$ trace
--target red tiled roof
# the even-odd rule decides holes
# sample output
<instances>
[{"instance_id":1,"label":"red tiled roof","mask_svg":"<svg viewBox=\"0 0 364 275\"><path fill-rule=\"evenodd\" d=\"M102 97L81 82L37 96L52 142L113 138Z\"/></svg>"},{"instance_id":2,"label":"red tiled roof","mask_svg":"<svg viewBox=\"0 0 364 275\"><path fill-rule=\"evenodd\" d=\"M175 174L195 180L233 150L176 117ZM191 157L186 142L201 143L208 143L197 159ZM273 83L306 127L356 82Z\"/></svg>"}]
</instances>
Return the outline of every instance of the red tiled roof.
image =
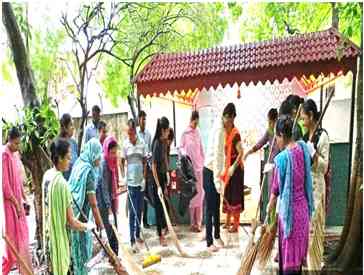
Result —
<instances>
[{"instance_id":1,"label":"red tiled roof","mask_svg":"<svg viewBox=\"0 0 364 275\"><path fill-rule=\"evenodd\" d=\"M355 70L357 57L360 51L358 47L348 39L343 47L344 37L334 29L331 28L325 31L297 35L279 39L254 43L250 43L226 47L219 47L192 52L182 53L162 53L155 55L137 76L135 80L138 92L143 95L157 95L161 93L192 90L212 87L216 88L220 84L224 86L227 84L256 83L276 80L281 81L286 78L290 80L294 77L326 75L341 71L345 74L349 71ZM340 60L336 56L342 51L342 56Z\"/></svg>"}]
</instances>

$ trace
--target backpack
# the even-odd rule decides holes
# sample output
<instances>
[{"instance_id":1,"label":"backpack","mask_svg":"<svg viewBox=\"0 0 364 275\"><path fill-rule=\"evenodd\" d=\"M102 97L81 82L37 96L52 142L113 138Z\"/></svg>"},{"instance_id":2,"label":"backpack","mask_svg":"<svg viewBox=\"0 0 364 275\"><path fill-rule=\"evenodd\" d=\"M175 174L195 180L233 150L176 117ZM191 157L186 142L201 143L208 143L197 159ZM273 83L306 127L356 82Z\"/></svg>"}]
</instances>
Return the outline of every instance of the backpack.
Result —
<instances>
[{"instance_id":1,"label":"backpack","mask_svg":"<svg viewBox=\"0 0 364 275\"><path fill-rule=\"evenodd\" d=\"M180 155L178 159L176 173L177 179L179 183L179 198L178 211L181 216L184 216L189 206L191 199L197 194L196 185L197 180L195 176L193 168L191 159L185 155Z\"/></svg>"}]
</instances>

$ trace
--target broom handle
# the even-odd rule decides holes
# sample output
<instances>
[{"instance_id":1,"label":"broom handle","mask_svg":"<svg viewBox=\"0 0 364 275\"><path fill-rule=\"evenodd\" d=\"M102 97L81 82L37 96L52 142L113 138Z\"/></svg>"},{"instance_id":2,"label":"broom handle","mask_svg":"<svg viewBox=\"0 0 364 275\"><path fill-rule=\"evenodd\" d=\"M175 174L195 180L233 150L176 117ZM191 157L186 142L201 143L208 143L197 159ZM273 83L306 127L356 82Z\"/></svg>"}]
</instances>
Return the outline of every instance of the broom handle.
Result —
<instances>
[{"instance_id":1,"label":"broom handle","mask_svg":"<svg viewBox=\"0 0 364 275\"><path fill-rule=\"evenodd\" d=\"M20 256L16 250L15 247L8 237L7 237L4 233L3 238L10 249L15 256L21 267L22 266L27 274L28 275L34 275L34 274L30 268Z\"/></svg>"},{"instance_id":2,"label":"broom handle","mask_svg":"<svg viewBox=\"0 0 364 275\"><path fill-rule=\"evenodd\" d=\"M114 260L115 262L121 266L122 266L120 261L115 254L110 248L103 244L103 243L95 231L95 229L92 229L91 231L101 246L109 257L110 258ZM73 201L79 211L81 215L85 221L88 221L88 219L76 201L72 195L72 197ZM117 273L120 274L125 274L123 273Z\"/></svg>"},{"instance_id":3,"label":"broom handle","mask_svg":"<svg viewBox=\"0 0 364 275\"><path fill-rule=\"evenodd\" d=\"M111 224L112 229L116 237L119 244L119 248L121 248L122 255L125 260L124 265L129 268L131 272L129 272L130 274L137 275L145 275L145 274L141 269L135 262L127 249L125 249L125 248L120 237L119 233L113 224Z\"/></svg>"},{"instance_id":4,"label":"broom handle","mask_svg":"<svg viewBox=\"0 0 364 275\"><path fill-rule=\"evenodd\" d=\"M260 194L258 205L256 213L256 215L255 219L257 220L258 214L260 212L259 209L260 209L259 207L261 203L262 197L262 193L265 180L266 176L266 173L264 173L261 185ZM302 102L299 106L298 110L295 117L292 129L292 133L295 128L302 108ZM268 157L268 162L270 158L273 150L274 145L276 141L276 136L275 134L273 140L272 144L270 148L269 156Z\"/></svg>"},{"instance_id":5,"label":"broom handle","mask_svg":"<svg viewBox=\"0 0 364 275\"><path fill-rule=\"evenodd\" d=\"M312 139L315 133L319 127L326 112L332 98L334 94L334 90L332 90L330 94L323 110L321 114L320 115L319 119L316 124L312 133L313 133L312 135L311 142L312 140Z\"/></svg>"},{"instance_id":6,"label":"broom handle","mask_svg":"<svg viewBox=\"0 0 364 275\"><path fill-rule=\"evenodd\" d=\"M262 199L263 190L264 184L266 178L266 174L268 173L264 173L263 176L260 187L260 194L258 203L256 213L255 220L257 220L260 210L260 206ZM275 145L276 139L276 135L274 134L273 140L271 145L267 161L269 162L269 160L271 157L274 145Z\"/></svg>"},{"instance_id":7,"label":"broom handle","mask_svg":"<svg viewBox=\"0 0 364 275\"><path fill-rule=\"evenodd\" d=\"M293 132L297 124L298 119L300 115L300 113L303 105L302 102L299 106L298 110L295 117L292 129L292 133Z\"/></svg>"},{"instance_id":8,"label":"broom handle","mask_svg":"<svg viewBox=\"0 0 364 275\"><path fill-rule=\"evenodd\" d=\"M183 251L176 234L171 223L171 221L165 204L163 191L162 189L162 194L160 197L157 189L157 195L158 195L162 205L166 221L168 229L170 232L175 246L182 257L189 257L189 255L185 252ZM160 185L156 182L158 190L159 189L161 189Z\"/></svg>"}]
</instances>

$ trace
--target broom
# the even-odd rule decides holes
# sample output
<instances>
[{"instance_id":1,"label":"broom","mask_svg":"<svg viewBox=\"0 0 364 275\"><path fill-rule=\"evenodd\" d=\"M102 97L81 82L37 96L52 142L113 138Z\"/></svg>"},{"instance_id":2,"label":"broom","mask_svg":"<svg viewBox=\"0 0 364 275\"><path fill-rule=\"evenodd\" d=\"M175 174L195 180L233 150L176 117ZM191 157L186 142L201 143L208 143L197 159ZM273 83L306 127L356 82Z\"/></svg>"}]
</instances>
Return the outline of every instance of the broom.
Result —
<instances>
[{"instance_id":1,"label":"broom","mask_svg":"<svg viewBox=\"0 0 364 275\"><path fill-rule=\"evenodd\" d=\"M95 229L91 230L91 231L105 252L108 257L110 262L113 267L113 268L118 275L128 275L120 261L117 256L113 251L108 243L104 244L99 237L96 232ZM88 221L88 219L72 195L72 199L78 210L85 221ZM53 164L47 154L42 147L40 147L40 151L41 151L51 167L52 167Z\"/></svg>"},{"instance_id":2,"label":"broom","mask_svg":"<svg viewBox=\"0 0 364 275\"><path fill-rule=\"evenodd\" d=\"M274 210L269 216L269 220L267 225L268 229L261 237L260 246L259 252L257 256L259 263L260 269L264 269L267 264L272 252L277 233L278 223L277 219L277 215ZM322 121L324 115L332 98L334 93L332 91L329 96L322 113L314 128L314 134ZM300 104L299 108L294 121L293 126L293 130L297 124L298 118L303 104Z\"/></svg>"},{"instance_id":3,"label":"broom","mask_svg":"<svg viewBox=\"0 0 364 275\"><path fill-rule=\"evenodd\" d=\"M135 262L133 259L132 255L129 252L125 247L122 242L121 237L120 239L120 234L117 230L113 224L111 224L111 226L115 235L117 239L119 244L119 248L121 248L122 258L125 260L124 264L129 274L138 275L143 275L145 274L141 269Z\"/></svg>"},{"instance_id":4,"label":"broom","mask_svg":"<svg viewBox=\"0 0 364 275\"><path fill-rule=\"evenodd\" d=\"M128 275L116 254L114 252L111 248L109 244L104 244L99 237L94 228L92 231L91 231L105 252L108 257L113 268L118 275ZM73 201L76 206L78 209L81 215L85 221L88 221L88 219L76 201L72 196Z\"/></svg>"},{"instance_id":5,"label":"broom","mask_svg":"<svg viewBox=\"0 0 364 275\"><path fill-rule=\"evenodd\" d=\"M148 254L148 256L144 259L143 264L143 268L145 268L157 263L161 261L161 256L156 254L152 254L148 245L147 240L144 236L144 232L141 226L140 220L139 219L135 208L130 196L129 189L127 195L129 199L129 204L131 205L132 209L133 212L136 217L136 220L143 238Z\"/></svg>"},{"instance_id":6,"label":"broom","mask_svg":"<svg viewBox=\"0 0 364 275\"><path fill-rule=\"evenodd\" d=\"M276 237L278 227L277 216L275 212L275 210L273 210L273 212L268 215L267 218L268 218L266 223L265 224L265 228L264 233L261 237L259 249L257 256L259 267L260 269L264 269L266 266L271 255L274 245Z\"/></svg>"},{"instance_id":7,"label":"broom","mask_svg":"<svg viewBox=\"0 0 364 275\"><path fill-rule=\"evenodd\" d=\"M34 274L31 269L28 265L22 258L18 253L14 245L9 238L5 235L3 235L3 239L4 239L6 243L9 247L11 251L15 256L18 263L20 267L20 269L23 268L26 275L34 275Z\"/></svg>"},{"instance_id":8,"label":"broom","mask_svg":"<svg viewBox=\"0 0 364 275\"><path fill-rule=\"evenodd\" d=\"M256 242L255 238L255 234L258 227L258 215L260 212L260 205L262 200L262 196L264 184L266 177L266 173L264 173L263 176L261 183L260 191L260 195L257 207L255 219L252 220L252 234L249 241L245 254L242 257L240 266L239 270L237 274L240 275L248 275L250 274L255 261L257 255L258 249L262 240L260 237ZM269 151L268 162L271 157L271 156L276 139L275 134L273 140L273 141L270 147L270 153ZM263 235L265 231L265 226L261 226L261 235Z\"/></svg>"}]
</instances>

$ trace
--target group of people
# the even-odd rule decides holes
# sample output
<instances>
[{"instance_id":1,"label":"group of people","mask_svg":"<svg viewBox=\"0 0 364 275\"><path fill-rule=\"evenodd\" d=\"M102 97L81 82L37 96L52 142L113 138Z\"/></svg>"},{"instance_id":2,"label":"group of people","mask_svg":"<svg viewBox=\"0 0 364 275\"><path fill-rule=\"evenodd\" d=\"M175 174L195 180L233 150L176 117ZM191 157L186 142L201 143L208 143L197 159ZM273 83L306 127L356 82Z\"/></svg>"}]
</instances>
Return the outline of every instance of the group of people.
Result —
<instances>
[{"instance_id":1,"label":"group of people","mask_svg":"<svg viewBox=\"0 0 364 275\"><path fill-rule=\"evenodd\" d=\"M320 114L314 101L310 99L305 101L296 95L290 95L281 105L279 111L272 109L268 111L268 129L256 145L244 153L241 135L234 123L237 113L233 103L227 104L219 118L215 120L208 137L207 149L204 153L199 129L199 114L196 110L192 112L190 123L181 136L179 152L191 158L196 184L196 193L189 205L191 232L202 232L203 206L205 201L206 244L209 252L215 252L225 245L220 235L220 203L226 216L225 229L232 233L238 232L240 225L240 215L244 210L244 163L249 156L267 144L273 148L268 163L274 163L268 174L270 200L267 208L268 214L275 210L278 199L279 251L277 257L281 272L285 274L300 274L303 265L319 271L322 260L326 197L324 177L329 165L329 137L325 130L317 126ZM118 255L118 243L115 231L119 208L119 198L122 182L126 185L129 217L130 244L135 252L144 242L141 233L142 220L145 228L149 227L145 192L149 174L155 187L153 192L157 232L162 246L167 246L166 235L168 231L162 204L170 208L167 200L163 201L168 194L168 186L170 182L169 167L169 151L174 138L174 132L165 116L158 119L154 139L146 128L146 112L140 111L137 124L132 118L128 122L127 137L121 145L114 136L107 134L107 124L100 120L101 109L95 105L92 109L92 122L86 127L81 151L73 138L74 128L72 117L65 113L60 120L60 135L51 143L50 152L52 167L43 176L42 190L43 228L43 250L52 274L66 274L71 270L77 275L87 274L87 264L92 256L93 242L92 231L101 233L101 238L107 239L113 251ZM21 133L15 127L9 130L7 143L2 151L3 171L3 187L6 233L27 265L31 267L28 230L22 202L26 199L23 187L24 175L19 153ZM21 273L23 268L17 261L11 250L7 247L2 268L4 274L8 274L16 263Z\"/></svg>"}]
</instances>

